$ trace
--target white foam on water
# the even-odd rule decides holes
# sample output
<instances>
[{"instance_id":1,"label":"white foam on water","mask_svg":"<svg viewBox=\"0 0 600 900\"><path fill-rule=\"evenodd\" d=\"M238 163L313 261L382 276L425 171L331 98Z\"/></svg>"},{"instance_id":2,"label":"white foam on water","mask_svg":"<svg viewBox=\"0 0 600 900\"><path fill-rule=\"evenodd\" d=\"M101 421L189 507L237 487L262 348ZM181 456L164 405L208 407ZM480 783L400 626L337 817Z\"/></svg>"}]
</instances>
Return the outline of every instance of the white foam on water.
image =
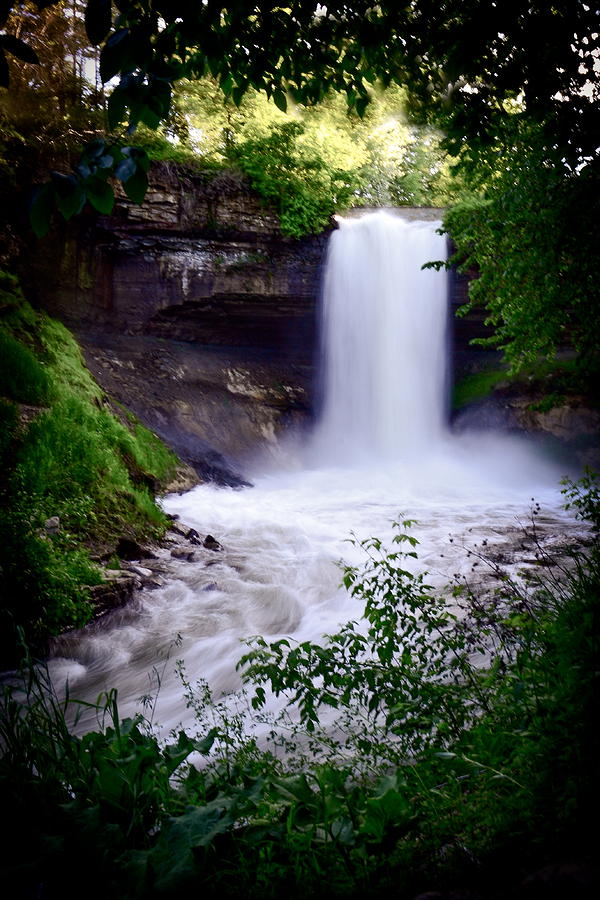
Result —
<instances>
[{"instance_id":1,"label":"white foam on water","mask_svg":"<svg viewBox=\"0 0 600 900\"><path fill-rule=\"evenodd\" d=\"M135 713L141 696L154 690L153 666L162 678L155 715L165 731L191 721L173 660L183 658L188 679L207 679L216 695L236 690L241 684L236 664L244 649L241 639L252 634L317 640L346 620L361 617L359 603L341 588L340 560L359 565L365 555L347 539L354 533L359 540L375 536L391 543L393 522L406 517L419 521L412 531L420 542L416 567L429 570L429 582L442 588L457 573L468 574L472 564L462 547L484 541L510 545L520 525L528 523L532 497L541 504L546 530L564 534L577 526L561 506L560 469L517 438L486 434L451 435L445 426L446 318L445 273L420 270L424 262L445 257L445 243L432 223L407 223L384 212L345 222L333 236L327 267L324 303L324 404L314 435L301 447L290 448L289 465L283 460L277 470L256 466L251 489L239 490L206 485L164 499L165 509L202 534L212 533L225 548L223 552L200 551L198 562L170 561L174 575L163 588L139 594L137 612L129 621L81 635L65 656L49 661L56 684L69 677L71 694L93 701L100 690L118 687L122 714Z\"/></svg>"}]
</instances>

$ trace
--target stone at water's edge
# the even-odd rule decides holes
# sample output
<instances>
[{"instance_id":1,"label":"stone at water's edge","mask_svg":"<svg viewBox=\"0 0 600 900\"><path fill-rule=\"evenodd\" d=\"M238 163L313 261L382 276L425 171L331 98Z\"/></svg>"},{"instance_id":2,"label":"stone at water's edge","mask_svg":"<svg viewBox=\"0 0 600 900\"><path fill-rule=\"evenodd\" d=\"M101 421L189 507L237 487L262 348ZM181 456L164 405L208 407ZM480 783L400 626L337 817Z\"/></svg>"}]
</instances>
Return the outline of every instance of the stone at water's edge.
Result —
<instances>
[{"instance_id":1,"label":"stone at water's edge","mask_svg":"<svg viewBox=\"0 0 600 900\"><path fill-rule=\"evenodd\" d=\"M490 397L469 404L455 415L453 425L455 431L489 430L520 433L526 433L543 446L554 456L560 456L578 466L600 469L600 409L590 407L584 397L576 396L561 399L553 406L545 408L543 395L529 392L519 392L509 388L494 391Z\"/></svg>"},{"instance_id":2,"label":"stone at water's edge","mask_svg":"<svg viewBox=\"0 0 600 900\"><path fill-rule=\"evenodd\" d=\"M181 462L177 466L174 473L168 482L162 486L164 493L183 493L190 490L199 484L200 480L195 470L188 464Z\"/></svg>"}]
</instances>

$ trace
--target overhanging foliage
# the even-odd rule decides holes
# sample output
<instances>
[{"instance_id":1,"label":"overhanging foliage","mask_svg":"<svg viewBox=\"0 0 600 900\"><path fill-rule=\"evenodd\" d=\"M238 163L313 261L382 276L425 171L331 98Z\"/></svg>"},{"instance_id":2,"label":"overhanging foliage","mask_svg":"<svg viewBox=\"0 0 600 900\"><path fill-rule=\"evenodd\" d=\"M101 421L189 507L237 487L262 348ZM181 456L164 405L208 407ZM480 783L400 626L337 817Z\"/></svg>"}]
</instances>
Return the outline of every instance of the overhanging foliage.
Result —
<instances>
[{"instance_id":1,"label":"overhanging foliage","mask_svg":"<svg viewBox=\"0 0 600 900\"><path fill-rule=\"evenodd\" d=\"M85 23L89 40L100 47L100 74L105 84L117 79L108 99L108 125L113 131L126 124L130 134L141 123L155 129L170 113L173 84L183 78L195 78L209 74L217 79L224 94L238 105L249 88L264 92L283 111L291 101L304 104L318 103L330 90L345 94L349 109L363 116L375 84L401 84L407 89L412 114L444 126L448 150L471 159L494 144L510 117L523 117L543 127L546 146L557 148L573 167L595 155L599 126L597 74L600 12L581 0L514 0L502 4L489 0L452 0L442 5L426 0L402 4L366 0L320 5L314 0L299 0L283 6L274 3L160 2L145 0L89 0L85 5ZM113 154L114 163L90 180L76 171L68 182L48 188L43 202L36 207L36 231L41 232L50 198L70 212L85 198L102 211L109 206L107 175L143 183L141 159L133 173ZM13 28L0 38L3 84L10 83L6 52L31 63L35 62L26 44L18 44L14 34L24 4L4 3L0 20ZM39 11L55 4L41 1ZM65 199L70 190L75 199Z\"/></svg>"}]
</instances>

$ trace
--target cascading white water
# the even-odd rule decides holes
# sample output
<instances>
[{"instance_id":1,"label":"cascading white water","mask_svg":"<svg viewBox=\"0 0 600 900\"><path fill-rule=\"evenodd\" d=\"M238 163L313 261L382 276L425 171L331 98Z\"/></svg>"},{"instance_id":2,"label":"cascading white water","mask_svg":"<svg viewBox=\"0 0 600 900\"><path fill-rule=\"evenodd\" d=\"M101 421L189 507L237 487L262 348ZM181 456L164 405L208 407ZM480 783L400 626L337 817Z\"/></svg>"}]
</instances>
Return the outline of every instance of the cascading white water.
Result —
<instances>
[{"instance_id":1,"label":"cascading white water","mask_svg":"<svg viewBox=\"0 0 600 900\"><path fill-rule=\"evenodd\" d=\"M353 461L378 457L396 458L422 451L441 437L445 414L446 335L447 319L446 273L421 269L425 263L446 258L446 239L437 233L438 222L409 222L390 213L381 212L342 220L330 240L324 289L323 319L324 405L313 443L321 460Z\"/></svg>"},{"instance_id":2,"label":"cascading white water","mask_svg":"<svg viewBox=\"0 0 600 900\"><path fill-rule=\"evenodd\" d=\"M578 528L561 507L557 485L562 472L516 439L495 435L451 435L444 429L445 313L444 274L420 270L424 261L444 258L444 242L431 223L406 223L386 213L343 222L333 236L326 277L326 369L324 406L313 440L290 453L290 465L250 472L254 487L245 491L203 485L183 495L165 498L164 507L201 533L217 535L226 552L197 549L193 563L171 559L168 547L158 551L167 572L163 588L138 594L136 605L97 627L63 640L49 666L57 686L69 678L71 695L93 702L100 691L118 687L122 715L139 711L139 698L157 687L148 676L158 667L162 680L155 717L165 732L191 721L173 659L184 659L188 679L205 678L217 694L237 689L241 682L235 666L243 651L240 639L253 634L315 640L362 612L355 599L340 588L339 559L358 565L365 559L359 548L347 542L352 531L359 539L377 536L389 543L393 521L405 514L417 520L418 561L406 561L428 571L428 582L442 587L457 573L473 578L477 571L461 545L484 541L510 558L522 543L520 523L526 522L532 494L542 503L544 514L537 517L538 534L546 541ZM96 726L92 714L83 727Z\"/></svg>"}]
</instances>

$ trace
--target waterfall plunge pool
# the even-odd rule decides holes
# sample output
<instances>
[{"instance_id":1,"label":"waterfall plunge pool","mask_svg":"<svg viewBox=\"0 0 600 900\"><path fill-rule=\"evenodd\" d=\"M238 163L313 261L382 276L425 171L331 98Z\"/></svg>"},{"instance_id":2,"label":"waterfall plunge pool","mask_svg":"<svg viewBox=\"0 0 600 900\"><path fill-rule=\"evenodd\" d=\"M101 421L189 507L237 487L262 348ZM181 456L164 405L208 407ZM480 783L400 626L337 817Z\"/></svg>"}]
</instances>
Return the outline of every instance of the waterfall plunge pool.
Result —
<instances>
[{"instance_id":1,"label":"waterfall plunge pool","mask_svg":"<svg viewBox=\"0 0 600 900\"><path fill-rule=\"evenodd\" d=\"M48 667L58 690L68 678L70 695L93 702L101 691L117 687L122 716L140 711L140 698L157 689L154 673L161 672L154 716L163 733L192 722L174 659L183 659L188 679L206 679L216 697L240 688L236 664L244 650L242 640L249 635L316 640L349 619L358 619L363 609L341 586L340 561L360 565L363 551L347 539L377 537L391 547L392 523L406 517L417 520L412 532L419 541L417 567L428 572L428 582L441 589L457 576L478 581L481 569L465 549L486 542L487 549L508 560L511 569L535 564L530 546L522 539L522 527L530 524L533 499L542 507L535 524L540 541L551 549L572 541L583 528L562 509L559 481L564 471L537 453L524 439L492 434L451 435L446 427L447 309L445 273L421 269L422 264L445 256L445 239L436 233L437 223L408 223L386 212L341 221L331 240L326 269L323 308L323 404L317 426L305 444L284 444L278 468L257 462L250 476L255 486L241 491L204 484L184 495L165 497L164 508L201 533L215 535L224 548L222 552L199 549L196 562L172 560L167 547L160 552L169 574L163 587L139 593L133 606L59 642ZM82 720L82 727L95 727L90 716Z\"/></svg>"}]
</instances>

